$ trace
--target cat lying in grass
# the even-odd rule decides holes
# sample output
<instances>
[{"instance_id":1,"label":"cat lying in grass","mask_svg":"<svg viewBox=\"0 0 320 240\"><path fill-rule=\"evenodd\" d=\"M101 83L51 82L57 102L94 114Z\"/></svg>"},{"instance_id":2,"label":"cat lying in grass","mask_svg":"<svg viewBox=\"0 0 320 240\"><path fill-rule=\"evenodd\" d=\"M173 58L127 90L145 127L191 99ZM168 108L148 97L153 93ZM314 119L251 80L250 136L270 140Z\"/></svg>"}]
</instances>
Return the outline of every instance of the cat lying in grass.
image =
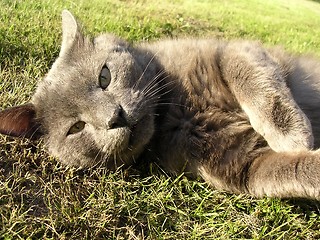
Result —
<instances>
[{"instance_id":1,"label":"cat lying in grass","mask_svg":"<svg viewBox=\"0 0 320 240\"><path fill-rule=\"evenodd\" d=\"M100 166L110 169L132 165L139 159L154 159L167 171L174 174L185 173L192 176L201 176L216 188L236 193L248 193L257 197L268 196L320 199L320 152L315 150L320 144L320 124L319 120L320 106L320 61L305 57L294 57L277 48L265 49L258 42L240 41L227 42L209 39L188 39L160 40L155 42L132 45L110 34L101 35L93 39L84 36L77 22L70 12L63 10L62 21L63 39L60 54L47 75L39 84L30 103L4 110L0 114L0 133L16 137L26 137L32 139L43 138L49 152L66 164L82 168Z\"/></svg>"}]
</instances>

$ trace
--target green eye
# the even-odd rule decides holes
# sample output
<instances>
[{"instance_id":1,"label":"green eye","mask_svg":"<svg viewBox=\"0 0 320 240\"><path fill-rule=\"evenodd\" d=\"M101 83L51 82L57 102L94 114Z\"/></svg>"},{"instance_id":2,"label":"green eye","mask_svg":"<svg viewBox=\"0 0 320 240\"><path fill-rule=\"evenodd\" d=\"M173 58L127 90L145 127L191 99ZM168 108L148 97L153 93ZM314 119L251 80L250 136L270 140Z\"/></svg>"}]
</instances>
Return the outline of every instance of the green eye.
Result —
<instances>
[{"instance_id":1,"label":"green eye","mask_svg":"<svg viewBox=\"0 0 320 240\"><path fill-rule=\"evenodd\" d=\"M109 68L105 65L104 65L101 70L99 77L99 86L104 90L108 87L111 81L111 74Z\"/></svg>"},{"instance_id":2,"label":"green eye","mask_svg":"<svg viewBox=\"0 0 320 240\"><path fill-rule=\"evenodd\" d=\"M71 127L68 132L67 135L74 134L79 132L83 130L85 126L86 123L82 121L80 121L76 123L72 126Z\"/></svg>"}]
</instances>

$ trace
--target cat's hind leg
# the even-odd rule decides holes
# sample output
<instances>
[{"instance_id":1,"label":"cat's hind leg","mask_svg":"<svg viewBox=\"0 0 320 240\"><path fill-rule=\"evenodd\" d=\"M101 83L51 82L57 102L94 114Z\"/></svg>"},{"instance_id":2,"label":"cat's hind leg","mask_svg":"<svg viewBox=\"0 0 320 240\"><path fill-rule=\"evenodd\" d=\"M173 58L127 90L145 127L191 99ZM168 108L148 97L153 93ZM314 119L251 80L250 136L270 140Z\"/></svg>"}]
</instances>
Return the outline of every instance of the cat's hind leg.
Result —
<instances>
[{"instance_id":1,"label":"cat's hind leg","mask_svg":"<svg viewBox=\"0 0 320 240\"><path fill-rule=\"evenodd\" d=\"M289 198L300 198L320 200L320 179L319 175L320 169L320 151L302 151L298 153L290 153L286 152L278 153L272 150L268 150L251 161L230 161L228 165L221 165L214 167L210 164L204 164L199 167L199 173L205 180L214 186L219 189L225 190L236 193L248 193L256 197L262 197L266 196L270 197Z\"/></svg>"},{"instance_id":2,"label":"cat's hind leg","mask_svg":"<svg viewBox=\"0 0 320 240\"><path fill-rule=\"evenodd\" d=\"M250 194L259 197L265 196L285 198L304 198L320 200L320 179L319 175L320 171L320 151L304 151L306 152L292 153L281 153L269 152L258 158L254 161L249 170L247 187Z\"/></svg>"}]
</instances>

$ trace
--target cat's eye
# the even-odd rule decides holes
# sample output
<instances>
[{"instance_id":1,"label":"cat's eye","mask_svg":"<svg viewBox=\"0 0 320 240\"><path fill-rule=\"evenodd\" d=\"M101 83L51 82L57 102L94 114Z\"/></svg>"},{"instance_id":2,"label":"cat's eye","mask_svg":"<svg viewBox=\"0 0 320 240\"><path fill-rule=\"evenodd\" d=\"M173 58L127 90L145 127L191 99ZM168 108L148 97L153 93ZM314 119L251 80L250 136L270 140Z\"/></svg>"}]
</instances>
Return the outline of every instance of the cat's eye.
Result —
<instances>
[{"instance_id":1,"label":"cat's eye","mask_svg":"<svg viewBox=\"0 0 320 240\"><path fill-rule=\"evenodd\" d=\"M99 77L99 85L101 88L101 89L105 90L109 85L111 81L111 74L109 68L105 65L104 65L101 70Z\"/></svg>"},{"instance_id":2,"label":"cat's eye","mask_svg":"<svg viewBox=\"0 0 320 240\"><path fill-rule=\"evenodd\" d=\"M72 126L71 127L68 132L67 135L75 134L82 131L83 130L85 126L85 122L81 121L80 121L76 123Z\"/></svg>"}]
</instances>

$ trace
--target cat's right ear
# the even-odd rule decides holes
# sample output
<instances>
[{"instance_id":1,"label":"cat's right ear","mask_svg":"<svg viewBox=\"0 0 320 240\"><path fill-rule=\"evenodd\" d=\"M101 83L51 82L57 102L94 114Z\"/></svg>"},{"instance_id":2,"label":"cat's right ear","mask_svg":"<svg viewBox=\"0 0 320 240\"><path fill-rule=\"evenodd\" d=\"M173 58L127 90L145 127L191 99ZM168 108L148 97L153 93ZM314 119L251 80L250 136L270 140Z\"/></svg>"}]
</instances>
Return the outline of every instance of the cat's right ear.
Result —
<instances>
[{"instance_id":1,"label":"cat's right ear","mask_svg":"<svg viewBox=\"0 0 320 240\"><path fill-rule=\"evenodd\" d=\"M41 130L41 125L36 119L36 111L33 104L30 103L6 109L0 112L0 133L10 136L17 137L28 138L34 140L40 138L42 135Z\"/></svg>"},{"instance_id":2,"label":"cat's right ear","mask_svg":"<svg viewBox=\"0 0 320 240\"><path fill-rule=\"evenodd\" d=\"M63 10L62 13L62 44L60 52L60 56L62 56L69 52L70 49L77 43L78 43L84 39L80 30L80 27L77 21L73 15L67 10Z\"/></svg>"}]
</instances>

